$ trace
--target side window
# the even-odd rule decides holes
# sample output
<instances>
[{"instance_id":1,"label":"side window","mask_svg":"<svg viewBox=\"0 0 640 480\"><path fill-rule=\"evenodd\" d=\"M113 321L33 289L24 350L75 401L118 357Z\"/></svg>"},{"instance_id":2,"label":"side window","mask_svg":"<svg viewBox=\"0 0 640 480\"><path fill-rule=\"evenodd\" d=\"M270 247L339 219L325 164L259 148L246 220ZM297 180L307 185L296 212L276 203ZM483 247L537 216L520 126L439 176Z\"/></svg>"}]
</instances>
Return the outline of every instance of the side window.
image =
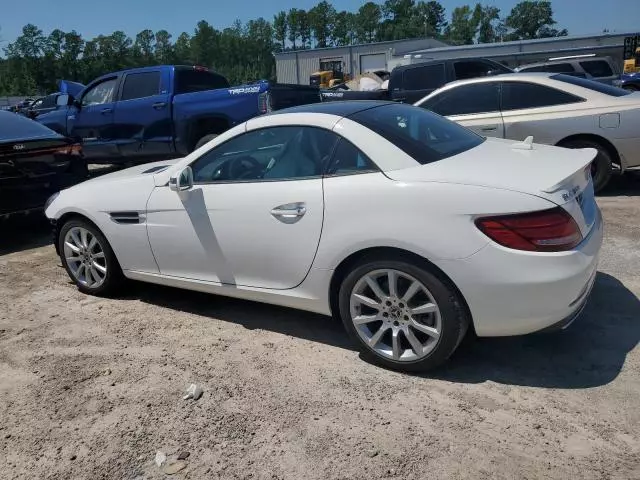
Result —
<instances>
[{"instance_id":1,"label":"side window","mask_svg":"<svg viewBox=\"0 0 640 480\"><path fill-rule=\"evenodd\" d=\"M375 172L379 171L375 164L362 152L350 142L344 139L340 139L330 163L327 167L326 171L326 175L336 176L363 173Z\"/></svg>"},{"instance_id":2,"label":"side window","mask_svg":"<svg viewBox=\"0 0 640 480\"><path fill-rule=\"evenodd\" d=\"M56 101L57 95L49 95L43 99L41 105L39 105L43 108L50 108L55 106L56 105Z\"/></svg>"},{"instance_id":3,"label":"side window","mask_svg":"<svg viewBox=\"0 0 640 480\"><path fill-rule=\"evenodd\" d=\"M525 82L505 82L502 86L502 111L522 109L536 108L581 102L583 99L568 93L549 87L537 84Z\"/></svg>"},{"instance_id":4,"label":"side window","mask_svg":"<svg viewBox=\"0 0 640 480\"><path fill-rule=\"evenodd\" d=\"M454 63L454 68L456 80L482 77L487 76L491 72L498 70L503 71L491 64L479 61L459 61Z\"/></svg>"},{"instance_id":5,"label":"side window","mask_svg":"<svg viewBox=\"0 0 640 480\"><path fill-rule=\"evenodd\" d=\"M153 96L159 94L160 90L160 71L150 72L128 74L125 78L121 98L122 101Z\"/></svg>"},{"instance_id":6,"label":"side window","mask_svg":"<svg viewBox=\"0 0 640 480\"><path fill-rule=\"evenodd\" d=\"M300 179L320 176L332 153L339 136L331 131L313 127L293 126L267 128L248 132L232 139L210 150L192 164L195 183L230 182L249 182Z\"/></svg>"},{"instance_id":7,"label":"side window","mask_svg":"<svg viewBox=\"0 0 640 480\"><path fill-rule=\"evenodd\" d=\"M90 89L82 98L82 105L86 106L110 103L113 101L116 83L118 79L114 78L102 82Z\"/></svg>"},{"instance_id":8,"label":"side window","mask_svg":"<svg viewBox=\"0 0 640 480\"><path fill-rule=\"evenodd\" d=\"M543 65L538 65L540 66L524 67L521 68L517 71L522 72L545 72L547 71L545 66Z\"/></svg>"},{"instance_id":9,"label":"side window","mask_svg":"<svg viewBox=\"0 0 640 480\"><path fill-rule=\"evenodd\" d=\"M176 77L175 84L175 94L189 93L214 89L228 88L230 86L225 77L214 73L202 70L177 68L175 72Z\"/></svg>"},{"instance_id":10,"label":"side window","mask_svg":"<svg viewBox=\"0 0 640 480\"><path fill-rule=\"evenodd\" d=\"M481 113L496 112L500 111L499 102L499 87L498 83L493 82L489 83L480 83L462 86L451 89L431 98L419 106L430 110L443 116L449 116Z\"/></svg>"},{"instance_id":11,"label":"side window","mask_svg":"<svg viewBox=\"0 0 640 480\"><path fill-rule=\"evenodd\" d=\"M444 64L436 64L417 67L405 70L403 78L403 85L405 90L418 90L435 89L440 87L446 83Z\"/></svg>"},{"instance_id":12,"label":"side window","mask_svg":"<svg viewBox=\"0 0 640 480\"><path fill-rule=\"evenodd\" d=\"M601 60L593 60L589 61L581 61L580 64L583 69L589 74L596 78L613 76L614 74L608 62Z\"/></svg>"},{"instance_id":13,"label":"side window","mask_svg":"<svg viewBox=\"0 0 640 480\"><path fill-rule=\"evenodd\" d=\"M545 67L543 71L553 73L571 73L576 71L573 65L569 63L558 63L556 64L550 64Z\"/></svg>"}]
</instances>

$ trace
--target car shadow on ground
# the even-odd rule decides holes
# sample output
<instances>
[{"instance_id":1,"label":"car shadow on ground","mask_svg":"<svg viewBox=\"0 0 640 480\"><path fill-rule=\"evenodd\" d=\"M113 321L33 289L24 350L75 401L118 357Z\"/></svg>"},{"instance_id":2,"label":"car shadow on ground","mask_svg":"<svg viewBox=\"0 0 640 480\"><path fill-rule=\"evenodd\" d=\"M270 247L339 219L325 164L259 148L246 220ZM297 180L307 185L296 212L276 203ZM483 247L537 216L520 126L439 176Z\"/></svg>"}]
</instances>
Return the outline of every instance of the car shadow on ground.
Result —
<instances>
[{"instance_id":1,"label":"car shadow on ground","mask_svg":"<svg viewBox=\"0 0 640 480\"><path fill-rule=\"evenodd\" d=\"M28 216L12 217L6 220L0 220L0 255L4 255L16 252L27 250L44 246L52 243L51 225L41 212L37 212Z\"/></svg>"},{"instance_id":2,"label":"car shadow on ground","mask_svg":"<svg viewBox=\"0 0 640 480\"><path fill-rule=\"evenodd\" d=\"M472 339L464 342L449 363L437 370L420 376L460 383L481 383L488 380L504 384L540 387L574 389L595 387L609 383L617 377L623 367L627 354L640 342L640 300L615 278L599 272L591 297L583 315L568 330L555 333L495 339ZM176 310L239 324L248 329L261 329L350 350L356 349L340 323L329 317L278 307L206 294L137 283L133 284L128 298Z\"/></svg>"},{"instance_id":3,"label":"car shadow on ground","mask_svg":"<svg viewBox=\"0 0 640 480\"><path fill-rule=\"evenodd\" d=\"M132 285L129 298L179 311L217 319L241 325L250 330L261 329L325 344L345 349L356 350L353 344L349 339L340 322L330 317L281 307L226 297L147 284L137 283Z\"/></svg>"},{"instance_id":4,"label":"car shadow on ground","mask_svg":"<svg viewBox=\"0 0 640 480\"><path fill-rule=\"evenodd\" d=\"M589 388L604 385L614 380L621 371L628 353L635 348L640 340L640 300L615 277L599 272L594 289L583 314L567 330L545 334L535 334L521 337L476 339L467 342L443 369L425 376L454 382L475 383L491 381L503 384L537 387L571 389Z\"/></svg>"},{"instance_id":5,"label":"car shadow on ground","mask_svg":"<svg viewBox=\"0 0 640 480\"><path fill-rule=\"evenodd\" d=\"M605 189L597 194L600 197L629 196L640 196L640 171L630 171L622 175L615 175L612 177L610 182Z\"/></svg>"}]
</instances>

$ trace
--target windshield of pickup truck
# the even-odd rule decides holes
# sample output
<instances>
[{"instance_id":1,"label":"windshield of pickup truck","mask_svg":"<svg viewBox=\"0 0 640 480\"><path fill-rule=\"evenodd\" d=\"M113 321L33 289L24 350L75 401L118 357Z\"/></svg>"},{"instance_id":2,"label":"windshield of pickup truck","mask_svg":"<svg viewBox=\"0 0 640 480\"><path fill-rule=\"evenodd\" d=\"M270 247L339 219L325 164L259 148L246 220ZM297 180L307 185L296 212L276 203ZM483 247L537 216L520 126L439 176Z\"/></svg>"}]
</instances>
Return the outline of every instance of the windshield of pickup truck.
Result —
<instances>
[{"instance_id":1,"label":"windshield of pickup truck","mask_svg":"<svg viewBox=\"0 0 640 480\"><path fill-rule=\"evenodd\" d=\"M176 94L190 93L207 90L229 88L230 84L225 77L206 70L198 70L191 68L176 68Z\"/></svg>"},{"instance_id":2,"label":"windshield of pickup truck","mask_svg":"<svg viewBox=\"0 0 640 480\"><path fill-rule=\"evenodd\" d=\"M421 164L427 164L450 157L471 149L481 144L484 138L457 124L424 109L404 104L390 104L383 106L364 110L348 117L377 133L401 149Z\"/></svg>"}]
</instances>

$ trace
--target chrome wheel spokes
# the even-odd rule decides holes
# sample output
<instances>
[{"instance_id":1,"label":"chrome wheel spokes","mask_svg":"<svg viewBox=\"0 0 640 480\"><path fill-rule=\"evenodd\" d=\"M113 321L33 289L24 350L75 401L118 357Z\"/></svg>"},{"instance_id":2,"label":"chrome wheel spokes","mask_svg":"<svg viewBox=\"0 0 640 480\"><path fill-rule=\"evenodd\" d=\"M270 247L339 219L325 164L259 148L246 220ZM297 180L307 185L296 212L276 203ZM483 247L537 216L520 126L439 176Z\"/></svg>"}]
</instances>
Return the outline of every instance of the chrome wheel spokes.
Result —
<instances>
[{"instance_id":1,"label":"chrome wheel spokes","mask_svg":"<svg viewBox=\"0 0 640 480\"><path fill-rule=\"evenodd\" d=\"M66 234L64 240L64 257L69 269L76 280L83 285L92 288L97 288L103 284L107 275L107 267L104 249L97 237L92 232L85 228L81 227L73 227Z\"/></svg>"},{"instance_id":2,"label":"chrome wheel spokes","mask_svg":"<svg viewBox=\"0 0 640 480\"><path fill-rule=\"evenodd\" d=\"M357 281L350 295L350 309L351 319L359 336L371 349L382 357L401 362L418 360L428 355L436 346L441 333L442 323L440 311L433 296L424 284L410 275L394 269L381 269L367 273Z\"/></svg>"}]
</instances>

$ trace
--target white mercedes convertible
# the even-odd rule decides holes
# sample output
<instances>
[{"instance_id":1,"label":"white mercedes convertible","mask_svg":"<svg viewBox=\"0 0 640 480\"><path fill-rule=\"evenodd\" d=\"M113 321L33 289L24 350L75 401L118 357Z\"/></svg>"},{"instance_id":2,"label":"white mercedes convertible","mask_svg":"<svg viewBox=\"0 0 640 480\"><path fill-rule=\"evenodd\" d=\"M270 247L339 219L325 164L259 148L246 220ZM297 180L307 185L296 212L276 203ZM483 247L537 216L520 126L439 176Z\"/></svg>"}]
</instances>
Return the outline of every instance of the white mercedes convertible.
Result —
<instances>
[{"instance_id":1,"label":"white mercedes convertible","mask_svg":"<svg viewBox=\"0 0 640 480\"><path fill-rule=\"evenodd\" d=\"M589 165L597 154L593 149L573 150L483 137L422 108L385 102L336 102L299 107L256 118L231 129L179 161L142 165L96 178L58 193L47 202L46 215L55 224L56 248L70 277L85 294L112 295L126 278L280 305L340 317L360 349L382 365L401 370L423 370L440 364L452 354L469 328L480 336L507 336L565 327L582 311L594 282L602 236L601 216L595 201Z\"/></svg>"}]
</instances>

